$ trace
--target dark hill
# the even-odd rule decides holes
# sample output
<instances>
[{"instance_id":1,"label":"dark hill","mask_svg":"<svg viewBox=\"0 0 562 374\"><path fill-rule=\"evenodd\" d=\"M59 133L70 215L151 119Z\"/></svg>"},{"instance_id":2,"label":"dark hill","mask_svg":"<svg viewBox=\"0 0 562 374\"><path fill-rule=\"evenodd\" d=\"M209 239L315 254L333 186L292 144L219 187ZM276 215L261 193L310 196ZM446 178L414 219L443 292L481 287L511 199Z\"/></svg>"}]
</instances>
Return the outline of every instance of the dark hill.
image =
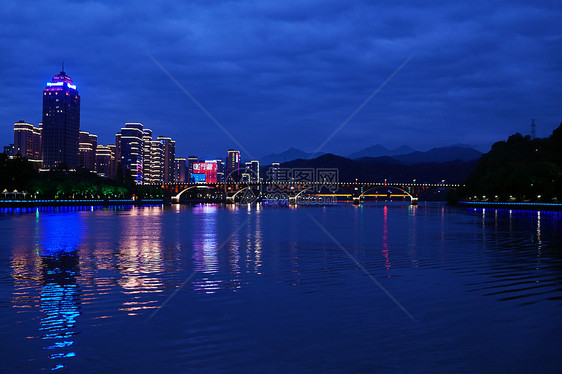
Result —
<instances>
[{"instance_id":1,"label":"dark hill","mask_svg":"<svg viewBox=\"0 0 562 374\"><path fill-rule=\"evenodd\" d=\"M562 123L552 134L549 138L541 139L533 139L529 136L524 136L518 133L511 136L505 141L501 141L494 144L489 152L483 155L475 168L466 181L466 189L459 192L458 198L476 197L480 200L505 201L513 200L523 201L558 202L562 200Z\"/></svg>"},{"instance_id":2,"label":"dark hill","mask_svg":"<svg viewBox=\"0 0 562 374\"><path fill-rule=\"evenodd\" d=\"M353 160L343 157L331 154L326 154L317 158L309 160L300 159L280 164L282 168L337 168L339 172L339 180L342 182L354 182L356 178L360 181L382 182L386 179L389 182L408 182L414 179L419 183L438 183L444 180L448 183L460 183L467 177L477 164L477 160L469 161L457 161L438 163L422 163L410 165L405 165L390 157L368 158L364 158L360 160ZM264 173L268 168L264 168Z\"/></svg>"}]
</instances>

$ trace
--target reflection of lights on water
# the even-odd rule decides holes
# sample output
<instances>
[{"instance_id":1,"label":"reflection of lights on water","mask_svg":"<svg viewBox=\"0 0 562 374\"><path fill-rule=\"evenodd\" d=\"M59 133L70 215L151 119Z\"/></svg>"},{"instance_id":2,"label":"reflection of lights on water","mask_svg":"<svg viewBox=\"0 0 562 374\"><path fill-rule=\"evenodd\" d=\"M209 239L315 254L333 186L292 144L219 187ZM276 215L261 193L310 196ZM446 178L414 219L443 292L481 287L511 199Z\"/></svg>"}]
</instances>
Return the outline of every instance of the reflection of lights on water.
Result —
<instances>
[{"instance_id":1,"label":"reflection of lights on water","mask_svg":"<svg viewBox=\"0 0 562 374\"><path fill-rule=\"evenodd\" d=\"M442 248L444 247L445 243L445 239L444 234L445 236L445 230L444 226L445 222L445 206L441 207L441 221L440 219L441 225L441 232L440 243Z\"/></svg>"},{"instance_id":2,"label":"reflection of lights on water","mask_svg":"<svg viewBox=\"0 0 562 374\"><path fill-rule=\"evenodd\" d=\"M416 211L418 208L418 206L416 205L409 205L408 208L408 213L410 217L415 217L416 213Z\"/></svg>"},{"instance_id":3,"label":"reflection of lights on water","mask_svg":"<svg viewBox=\"0 0 562 374\"><path fill-rule=\"evenodd\" d=\"M291 272L295 277L292 283L292 285L299 285L301 282L301 273L299 267L299 258L297 245L294 241L290 241L290 254Z\"/></svg>"},{"instance_id":4,"label":"reflection of lights on water","mask_svg":"<svg viewBox=\"0 0 562 374\"><path fill-rule=\"evenodd\" d=\"M41 255L60 254L65 252L68 253L77 250L81 241L82 229L82 224L77 214L57 214L55 215L43 215L40 219L40 228L41 236L40 247Z\"/></svg>"},{"instance_id":5,"label":"reflection of lights on water","mask_svg":"<svg viewBox=\"0 0 562 374\"><path fill-rule=\"evenodd\" d=\"M249 258L249 262L253 263L253 271L257 274L261 274L260 270L262 266L262 250L263 234L261 228L261 216L256 214L255 226L252 230L248 230L247 239L248 237L247 244L250 252L253 256L253 261Z\"/></svg>"},{"instance_id":6,"label":"reflection of lights on water","mask_svg":"<svg viewBox=\"0 0 562 374\"><path fill-rule=\"evenodd\" d=\"M254 227L249 227L245 234L237 232L245 225L239 219L237 214L232 216L231 226L228 231L232 235L226 238L227 242L220 242L217 224L218 215L220 211L216 205L199 205L192 208L196 218L195 224L198 229L194 231L192 242L193 250L194 270L202 275L199 279L192 281L193 289L207 293L214 293L221 289L235 290L241 288L240 277L241 272L253 272L259 274L262 263L262 241L261 218L259 214L254 215L255 220L250 220L249 225ZM220 271L221 259L226 257L228 262L230 278L226 279L218 279L219 275L227 273ZM245 209L241 207L237 208L237 212L259 212L258 205L247 204Z\"/></svg>"},{"instance_id":7,"label":"reflection of lights on water","mask_svg":"<svg viewBox=\"0 0 562 374\"><path fill-rule=\"evenodd\" d=\"M194 270L204 274L216 274L219 270L219 265L217 251L217 227L216 223L217 219L218 209L217 205L211 205L204 204L193 207L193 213L198 217L199 221L200 229L195 232L193 236L193 248ZM194 289L203 291L207 293L213 293L220 288L219 285L220 281L211 278L207 276L192 282Z\"/></svg>"},{"instance_id":8,"label":"reflection of lights on water","mask_svg":"<svg viewBox=\"0 0 562 374\"><path fill-rule=\"evenodd\" d=\"M51 205L31 207L0 207L0 214L24 214L33 213L38 214L39 212L44 213L58 213L92 211L109 210L115 211L128 210L135 208L135 206L131 204L126 204L125 202L130 202L130 200L115 201L116 204L125 203L122 205L112 205L108 206L102 205L96 205L94 204L104 202L100 200L90 200L90 202L95 205L70 205L66 206L62 205ZM63 200L53 200L51 201L41 200L38 202L63 203ZM155 205L146 205L149 206L161 207L160 203ZM68 200L67 203L72 203L75 201Z\"/></svg>"},{"instance_id":9,"label":"reflection of lights on water","mask_svg":"<svg viewBox=\"0 0 562 374\"><path fill-rule=\"evenodd\" d=\"M389 252L388 247L389 249L388 240L388 207L385 205L383 209L383 234L382 238L383 242L382 244L383 248L382 252L385 259L385 267L388 271L391 267L391 265L389 259Z\"/></svg>"},{"instance_id":10,"label":"reflection of lights on water","mask_svg":"<svg viewBox=\"0 0 562 374\"><path fill-rule=\"evenodd\" d=\"M124 294L130 295L133 300L126 300L119 309L132 316L137 315L140 310L157 308L157 300L149 297L163 292L164 284L161 278L154 274L163 272L164 267L162 253L162 224L161 217L164 211L162 206L150 206L146 207L138 207L130 211L131 217L123 218L122 236L125 240L120 247L119 266L122 277L117 282L122 288Z\"/></svg>"},{"instance_id":11,"label":"reflection of lights on water","mask_svg":"<svg viewBox=\"0 0 562 374\"><path fill-rule=\"evenodd\" d=\"M39 229L39 243L37 252L41 257L43 279L45 283L41 289L40 302L40 309L43 313L40 323L41 339L48 340L49 344L44 349L57 351L50 354L49 358L55 360L70 358L76 356L75 352L70 350L74 342L73 338L77 333L75 327L77 319L80 315L79 307L80 297L76 281L79 271L78 251L82 240L83 227L79 214L36 215L36 219ZM58 362L51 370L61 369L66 366L64 362Z\"/></svg>"},{"instance_id":12,"label":"reflection of lights on water","mask_svg":"<svg viewBox=\"0 0 562 374\"><path fill-rule=\"evenodd\" d=\"M146 301L143 300L139 301L126 302L122 304L124 305L118 309L129 313L127 314L133 316L139 314L135 312L138 312L144 310L148 310L155 309L159 307L158 300L150 300Z\"/></svg>"},{"instance_id":13,"label":"reflection of lights on water","mask_svg":"<svg viewBox=\"0 0 562 374\"><path fill-rule=\"evenodd\" d=\"M408 240L409 251L408 252L414 267L418 267L419 265L417 257L416 234L416 212L419 206L415 205L408 205L408 217L410 221Z\"/></svg>"},{"instance_id":14,"label":"reflection of lights on water","mask_svg":"<svg viewBox=\"0 0 562 374\"><path fill-rule=\"evenodd\" d=\"M537 261L536 270L540 270L540 266L542 250L542 246L540 230L540 223L541 225L540 218L540 212L536 212L538 213L537 220L537 232L536 230L538 244L537 249L537 256L536 254Z\"/></svg>"},{"instance_id":15,"label":"reflection of lights on water","mask_svg":"<svg viewBox=\"0 0 562 374\"><path fill-rule=\"evenodd\" d=\"M541 213L539 210L537 213L537 224L536 233L538 245L538 249L540 250L542 245L541 236Z\"/></svg>"},{"instance_id":16,"label":"reflection of lights on water","mask_svg":"<svg viewBox=\"0 0 562 374\"><path fill-rule=\"evenodd\" d=\"M49 283L42 288L41 297L41 310L44 314L40 323L41 324L40 331L43 331L42 339L50 341L49 345L43 348L47 350L64 350L69 349L74 344L73 337L77 333L74 329L77 317L81 314L78 309L78 294L76 289L76 285L62 285L54 283ZM50 359L54 359L69 358L77 355L74 351L50 353ZM64 363L58 363L50 370L53 370L65 367Z\"/></svg>"}]
</instances>

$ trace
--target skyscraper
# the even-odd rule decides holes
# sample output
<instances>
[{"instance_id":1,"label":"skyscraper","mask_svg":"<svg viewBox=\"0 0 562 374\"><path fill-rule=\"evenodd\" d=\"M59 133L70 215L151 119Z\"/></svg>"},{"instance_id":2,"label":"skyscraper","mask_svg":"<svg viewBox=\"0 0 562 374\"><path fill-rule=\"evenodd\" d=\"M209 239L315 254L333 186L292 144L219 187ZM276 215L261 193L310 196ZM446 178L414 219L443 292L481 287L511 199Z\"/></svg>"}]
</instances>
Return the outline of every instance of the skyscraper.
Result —
<instances>
[{"instance_id":1,"label":"skyscraper","mask_svg":"<svg viewBox=\"0 0 562 374\"><path fill-rule=\"evenodd\" d=\"M114 179L117 173L118 162L117 151L117 146L111 144L106 147L109 148L111 152L113 157L113 161L111 165L111 172L110 177Z\"/></svg>"},{"instance_id":2,"label":"skyscraper","mask_svg":"<svg viewBox=\"0 0 562 374\"><path fill-rule=\"evenodd\" d=\"M76 168L79 164L79 142L80 120L80 97L76 88L69 76L62 70L60 73L54 76L51 82L47 83L47 88L43 91L42 142L43 166L47 168L53 168L65 163L70 168Z\"/></svg>"},{"instance_id":3,"label":"skyscraper","mask_svg":"<svg viewBox=\"0 0 562 374\"><path fill-rule=\"evenodd\" d=\"M20 155L31 160L41 160L41 129L23 121L14 123L14 155Z\"/></svg>"},{"instance_id":4,"label":"skyscraper","mask_svg":"<svg viewBox=\"0 0 562 374\"><path fill-rule=\"evenodd\" d=\"M164 183L173 183L175 180L175 141L168 137L159 136L157 139L159 141L163 144L164 148L163 167L163 179L162 177Z\"/></svg>"},{"instance_id":5,"label":"skyscraper","mask_svg":"<svg viewBox=\"0 0 562 374\"><path fill-rule=\"evenodd\" d=\"M259 161L255 160L251 160L253 161L247 162L245 164L245 173L249 175L249 182L260 182L259 167Z\"/></svg>"},{"instance_id":6,"label":"skyscraper","mask_svg":"<svg viewBox=\"0 0 562 374\"><path fill-rule=\"evenodd\" d=\"M164 153L164 144L159 141L155 140L151 140L148 148L149 152L148 155L145 155L145 161L143 161L149 165L150 177L144 183L163 183L163 171L164 163L163 165Z\"/></svg>"},{"instance_id":7,"label":"skyscraper","mask_svg":"<svg viewBox=\"0 0 562 374\"><path fill-rule=\"evenodd\" d=\"M101 176L109 178L114 178L113 172L114 156L112 151L110 147L101 145L98 144L96 150L96 160L95 164L96 172Z\"/></svg>"},{"instance_id":8,"label":"skyscraper","mask_svg":"<svg viewBox=\"0 0 562 374\"><path fill-rule=\"evenodd\" d=\"M190 181L191 181L191 174L193 174L193 165L198 162L198 157L193 155L192 156L188 156L187 163L187 180Z\"/></svg>"},{"instance_id":9,"label":"skyscraper","mask_svg":"<svg viewBox=\"0 0 562 374\"><path fill-rule=\"evenodd\" d=\"M187 160L184 158L176 158L175 161L175 182L178 183L185 183L187 180Z\"/></svg>"},{"instance_id":10,"label":"skyscraper","mask_svg":"<svg viewBox=\"0 0 562 374\"><path fill-rule=\"evenodd\" d=\"M96 169L96 165L97 139L97 135L91 134L87 132L80 131L79 136L79 166L88 170L95 171Z\"/></svg>"},{"instance_id":11,"label":"skyscraper","mask_svg":"<svg viewBox=\"0 0 562 374\"><path fill-rule=\"evenodd\" d=\"M216 162L217 166L217 182L221 183L224 182L224 178L225 176L224 174L225 170L225 166L224 161L220 159L217 159L213 161Z\"/></svg>"},{"instance_id":12,"label":"skyscraper","mask_svg":"<svg viewBox=\"0 0 562 374\"><path fill-rule=\"evenodd\" d=\"M227 156L225 182L234 181L239 181L241 176L240 165L241 160L240 157L240 152L232 149L227 150Z\"/></svg>"},{"instance_id":13,"label":"skyscraper","mask_svg":"<svg viewBox=\"0 0 562 374\"><path fill-rule=\"evenodd\" d=\"M124 173L128 173L132 176L136 183L143 183L143 125L139 123L126 123L124 128L121 128L121 132L116 134L116 147L119 158L117 160L120 164L121 168Z\"/></svg>"}]
</instances>

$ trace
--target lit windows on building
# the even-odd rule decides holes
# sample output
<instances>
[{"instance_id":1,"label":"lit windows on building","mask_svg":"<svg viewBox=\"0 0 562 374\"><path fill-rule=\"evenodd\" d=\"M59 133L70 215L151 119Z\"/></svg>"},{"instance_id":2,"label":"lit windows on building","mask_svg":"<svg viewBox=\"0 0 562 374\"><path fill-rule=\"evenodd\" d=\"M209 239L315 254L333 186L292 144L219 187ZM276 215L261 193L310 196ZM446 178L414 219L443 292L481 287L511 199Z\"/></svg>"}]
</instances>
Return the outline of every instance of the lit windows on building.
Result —
<instances>
[{"instance_id":1,"label":"lit windows on building","mask_svg":"<svg viewBox=\"0 0 562 374\"><path fill-rule=\"evenodd\" d=\"M175 161L175 182L178 183L183 183L187 182L187 160L184 158L176 158Z\"/></svg>"},{"instance_id":2,"label":"lit windows on building","mask_svg":"<svg viewBox=\"0 0 562 374\"><path fill-rule=\"evenodd\" d=\"M201 174L205 176L205 181L208 183L217 183L217 163L213 161L207 161L203 162L193 163L193 174Z\"/></svg>"},{"instance_id":3,"label":"lit windows on building","mask_svg":"<svg viewBox=\"0 0 562 374\"><path fill-rule=\"evenodd\" d=\"M240 152L232 149L227 150L226 176L225 174L226 182L233 181L239 181L241 176L240 163L241 163Z\"/></svg>"},{"instance_id":4,"label":"lit windows on building","mask_svg":"<svg viewBox=\"0 0 562 374\"><path fill-rule=\"evenodd\" d=\"M109 146L97 145L95 156L96 160L95 165L95 169L99 176L110 178L114 178L115 176L114 170L115 170L114 166L115 160L114 153L112 150L113 147Z\"/></svg>"},{"instance_id":5,"label":"lit windows on building","mask_svg":"<svg viewBox=\"0 0 562 374\"><path fill-rule=\"evenodd\" d=\"M78 94L76 86L63 70L60 73L54 76L51 82L47 83L47 87L43 92L43 114L41 144L42 152L43 166L47 168L54 168L61 165L65 165L73 170L79 166L79 142L80 120L80 97Z\"/></svg>"},{"instance_id":6,"label":"lit windows on building","mask_svg":"<svg viewBox=\"0 0 562 374\"><path fill-rule=\"evenodd\" d=\"M80 131L79 138L79 167L81 167L91 171L96 171L96 163L97 141L97 135L91 134L87 132Z\"/></svg>"},{"instance_id":7,"label":"lit windows on building","mask_svg":"<svg viewBox=\"0 0 562 374\"><path fill-rule=\"evenodd\" d=\"M116 146L118 155L117 162L119 163L123 173L127 173L131 175L134 181L139 184L143 182L143 125L139 123L126 123L124 128L121 128L120 132L116 134Z\"/></svg>"},{"instance_id":8,"label":"lit windows on building","mask_svg":"<svg viewBox=\"0 0 562 374\"><path fill-rule=\"evenodd\" d=\"M18 122L14 123L14 155L20 155L31 160L41 160L41 129L23 121Z\"/></svg>"},{"instance_id":9,"label":"lit windows on building","mask_svg":"<svg viewBox=\"0 0 562 374\"><path fill-rule=\"evenodd\" d=\"M162 160L163 165L162 169L163 175L163 179L162 177L164 183L173 183L175 180L175 141L168 137L159 136L157 139L159 141L163 144L164 156Z\"/></svg>"}]
</instances>

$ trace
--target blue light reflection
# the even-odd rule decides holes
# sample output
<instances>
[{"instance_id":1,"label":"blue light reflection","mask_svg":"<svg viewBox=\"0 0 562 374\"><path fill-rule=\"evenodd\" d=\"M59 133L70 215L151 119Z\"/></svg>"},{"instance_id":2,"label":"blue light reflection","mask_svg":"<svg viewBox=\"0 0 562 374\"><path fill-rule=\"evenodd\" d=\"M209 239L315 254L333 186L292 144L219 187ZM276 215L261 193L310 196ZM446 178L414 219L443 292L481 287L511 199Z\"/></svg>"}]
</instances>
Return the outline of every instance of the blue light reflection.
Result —
<instances>
[{"instance_id":1,"label":"blue light reflection","mask_svg":"<svg viewBox=\"0 0 562 374\"><path fill-rule=\"evenodd\" d=\"M71 358L76 356L76 352L71 349L74 344L74 338L77 334L76 325L77 320L80 315L80 295L76 279L79 275L79 263L78 250L81 243L83 227L80 217L78 213L71 214L47 214L38 216L38 220L40 235L40 244L37 251L41 259L41 264L43 284L40 297L40 309L43 314L40 321L41 338L49 343L43 348L50 351L49 359L58 361L50 370L56 370L66 367L66 363L58 360Z\"/></svg>"}]
</instances>

